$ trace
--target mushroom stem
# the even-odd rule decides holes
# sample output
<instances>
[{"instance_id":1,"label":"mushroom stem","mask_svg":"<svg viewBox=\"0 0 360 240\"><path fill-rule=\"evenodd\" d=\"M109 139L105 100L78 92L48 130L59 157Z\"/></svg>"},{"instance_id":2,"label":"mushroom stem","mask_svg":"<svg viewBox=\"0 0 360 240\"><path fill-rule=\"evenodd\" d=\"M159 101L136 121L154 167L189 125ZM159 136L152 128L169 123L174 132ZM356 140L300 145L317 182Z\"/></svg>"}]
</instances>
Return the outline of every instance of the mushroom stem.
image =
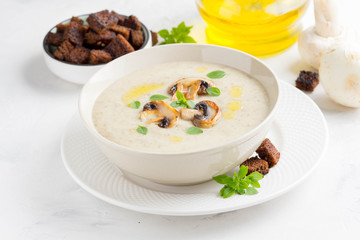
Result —
<instances>
[{"instance_id":1,"label":"mushroom stem","mask_svg":"<svg viewBox=\"0 0 360 240\"><path fill-rule=\"evenodd\" d=\"M316 23L315 28L318 35L326 38L329 37L336 37L342 34L343 28L340 20L339 5L340 0L314 0L315 21Z\"/></svg>"},{"instance_id":2,"label":"mushroom stem","mask_svg":"<svg viewBox=\"0 0 360 240\"><path fill-rule=\"evenodd\" d=\"M193 120L195 115L198 114L202 114L202 110L190 109L183 108L181 109L180 110L180 118L187 121L191 121Z\"/></svg>"},{"instance_id":3,"label":"mushroom stem","mask_svg":"<svg viewBox=\"0 0 360 240\"><path fill-rule=\"evenodd\" d=\"M320 59L323 53L327 52L331 47L342 42L346 41L352 37L352 36L348 34L348 29L344 28L340 20L339 5L339 0L314 0L314 4L316 25L310 27L301 33L298 42L298 46L299 52L303 60L308 64L317 69L319 68L320 64Z\"/></svg>"}]
</instances>

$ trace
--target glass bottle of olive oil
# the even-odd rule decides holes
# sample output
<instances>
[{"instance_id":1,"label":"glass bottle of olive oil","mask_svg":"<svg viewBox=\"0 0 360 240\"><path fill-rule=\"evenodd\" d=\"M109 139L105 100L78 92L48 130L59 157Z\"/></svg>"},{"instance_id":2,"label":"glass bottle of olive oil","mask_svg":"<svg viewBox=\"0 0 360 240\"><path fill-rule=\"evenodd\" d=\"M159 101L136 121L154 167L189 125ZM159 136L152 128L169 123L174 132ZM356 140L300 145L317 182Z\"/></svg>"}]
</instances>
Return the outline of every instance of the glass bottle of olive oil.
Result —
<instances>
[{"instance_id":1,"label":"glass bottle of olive oil","mask_svg":"<svg viewBox=\"0 0 360 240\"><path fill-rule=\"evenodd\" d=\"M208 25L206 33L208 43L235 48L256 56L261 57L271 56L284 50L296 42L302 29L302 27L299 20L308 6L309 0L196 0L197 6L202 17Z\"/></svg>"}]
</instances>

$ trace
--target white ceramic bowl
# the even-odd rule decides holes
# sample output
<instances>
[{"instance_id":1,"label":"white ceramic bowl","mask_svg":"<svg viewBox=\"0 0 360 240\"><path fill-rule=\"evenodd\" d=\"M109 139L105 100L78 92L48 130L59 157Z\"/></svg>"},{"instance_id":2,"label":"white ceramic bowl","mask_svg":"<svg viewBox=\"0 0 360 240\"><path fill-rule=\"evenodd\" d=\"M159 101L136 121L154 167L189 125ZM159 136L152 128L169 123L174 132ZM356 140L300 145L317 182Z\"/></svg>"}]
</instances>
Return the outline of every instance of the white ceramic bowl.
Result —
<instances>
[{"instance_id":1,"label":"white ceramic bowl","mask_svg":"<svg viewBox=\"0 0 360 240\"><path fill-rule=\"evenodd\" d=\"M84 84L91 76L106 64L99 64L95 65L87 64L76 64L70 63L56 59L53 55L54 50L50 45L45 43L46 35L43 40L43 55L47 66L50 70L52 72L57 76L67 81L78 84ZM144 44L140 49L151 47L152 43L151 34L148 28L142 23L142 27L144 36ZM88 16L88 14L77 16L85 22ZM48 32L56 33L56 26L55 26ZM58 24L63 24L67 23L71 20L69 19L65 20Z\"/></svg>"},{"instance_id":2,"label":"white ceramic bowl","mask_svg":"<svg viewBox=\"0 0 360 240\"><path fill-rule=\"evenodd\" d=\"M111 62L99 71L86 83L81 92L79 102L79 111L84 124L104 154L125 173L129 173L158 183L174 185L186 185L198 183L210 180L213 176L225 173L237 166L249 157L256 149L265 137L275 117L279 96L279 85L276 76L266 65L256 58L240 51L220 46L196 44L172 44L146 49L128 54ZM92 116L93 105L100 93L115 81L125 75L148 66L173 61L188 61L186 60L209 62L227 65L245 72L259 80L265 88L269 96L271 111L263 122L246 134L235 139L231 139L220 146L191 152L177 153L151 153L128 148L109 141L98 133L93 125Z\"/></svg>"}]
</instances>

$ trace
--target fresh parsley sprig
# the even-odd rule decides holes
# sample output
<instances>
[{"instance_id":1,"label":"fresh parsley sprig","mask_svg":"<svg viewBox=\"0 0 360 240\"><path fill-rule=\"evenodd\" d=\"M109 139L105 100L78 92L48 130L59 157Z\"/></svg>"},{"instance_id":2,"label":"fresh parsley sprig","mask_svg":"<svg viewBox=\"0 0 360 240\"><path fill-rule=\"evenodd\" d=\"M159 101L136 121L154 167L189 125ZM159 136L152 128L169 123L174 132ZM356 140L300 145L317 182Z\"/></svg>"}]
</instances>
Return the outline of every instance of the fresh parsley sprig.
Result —
<instances>
[{"instance_id":1,"label":"fresh parsley sprig","mask_svg":"<svg viewBox=\"0 0 360 240\"><path fill-rule=\"evenodd\" d=\"M211 96L219 96L221 93L220 89L219 89L216 87L210 87L206 89L207 93Z\"/></svg>"},{"instance_id":2,"label":"fresh parsley sprig","mask_svg":"<svg viewBox=\"0 0 360 240\"><path fill-rule=\"evenodd\" d=\"M168 99L168 97L163 95L158 94L154 94L156 95L152 95L150 98L150 101L161 100L162 100Z\"/></svg>"},{"instance_id":3,"label":"fresh parsley sprig","mask_svg":"<svg viewBox=\"0 0 360 240\"><path fill-rule=\"evenodd\" d=\"M139 101L135 101L128 104L128 106L132 108L137 109L140 107L141 103Z\"/></svg>"},{"instance_id":4,"label":"fresh parsley sprig","mask_svg":"<svg viewBox=\"0 0 360 240\"><path fill-rule=\"evenodd\" d=\"M215 70L217 71L213 71L207 74L206 76L212 79L216 79L223 78L226 74L225 72L220 70Z\"/></svg>"},{"instance_id":5,"label":"fresh parsley sprig","mask_svg":"<svg viewBox=\"0 0 360 240\"><path fill-rule=\"evenodd\" d=\"M186 99L183 94L179 91L177 89L176 96L178 100L177 101L173 101L170 105L175 108L179 107L188 108L192 108L192 110L195 106L195 104L194 102L190 100L186 100Z\"/></svg>"},{"instance_id":6,"label":"fresh parsley sprig","mask_svg":"<svg viewBox=\"0 0 360 240\"><path fill-rule=\"evenodd\" d=\"M201 128L195 127L191 127L187 129L186 132L191 135L195 135L203 133L203 130Z\"/></svg>"},{"instance_id":7,"label":"fresh parsley sprig","mask_svg":"<svg viewBox=\"0 0 360 240\"><path fill-rule=\"evenodd\" d=\"M135 130L139 133L145 135L147 134L148 130L146 127L139 125L138 124L138 128Z\"/></svg>"},{"instance_id":8,"label":"fresh parsley sprig","mask_svg":"<svg viewBox=\"0 0 360 240\"><path fill-rule=\"evenodd\" d=\"M226 198L231 197L234 193L241 195L245 194L248 195L253 195L259 192L255 189L261 187L258 181L262 179L263 175L258 172L254 172L248 175L247 176L248 171L248 167L242 165L237 173L235 171L232 178L226 174L220 175L213 177L213 179L220 184L226 185L221 189L219 193L221 197Z\"/></svg>"},{"instance_id":9,"label":"fresh parsley sprig","mask_svg":"<svg viewBox=\"0 0 360 240\"><path fill-rule=\"evenodd\" d=\"M182 22L176 27L172 28L171 32L170 33L167 29L163 29L158 32L158 33L164 40L163 42L159 43L160 45L176 43L196 43L196 42L189 34L193 26L186 26L184 22Z\"/></svg>"}]
</instances>

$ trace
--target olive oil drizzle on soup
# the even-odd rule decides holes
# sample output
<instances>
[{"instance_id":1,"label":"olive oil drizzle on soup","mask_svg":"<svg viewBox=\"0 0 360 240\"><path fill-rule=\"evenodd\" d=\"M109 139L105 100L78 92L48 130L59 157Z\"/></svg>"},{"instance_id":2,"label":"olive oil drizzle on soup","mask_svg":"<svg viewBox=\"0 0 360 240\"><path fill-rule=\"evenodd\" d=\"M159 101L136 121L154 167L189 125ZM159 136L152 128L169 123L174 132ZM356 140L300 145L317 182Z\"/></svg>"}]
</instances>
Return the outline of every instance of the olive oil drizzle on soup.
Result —
<instances>
[{"instance_id":1,"label":"olive oil drizzle on soup","mask_svg":"<svg viewBox=\"0 0 360 240\"><path fill-rule=\"evenodd\" d=\"M264 88L257 80L234 68L223 65L191 61L183 61L154 65L127 75L118 80L102 92L94 104L93 113L93 120L95 127L100 134L111 141L126 147L138 150L152 152L186 152L204 149L221 145L240 137L261 123L269 113L268 97ZM170 128L161 128L155 124L147 124L138 118L143 107L149 100L152 95L159 94L170 97L162 101L171 104L171 97L167 91L169 86L181 78L192 77L200 77L208 79L207 73L217 70L225 71L225 76L218 79L211 79L221 91L220 96L214 97L208 95L196 96L195 103L204 100L214 101L221 108L222 116L213 128L203 129L203 133L196 135L186 134L186 129L193 126L192 121L185 121L180 118L175 126ZM149 128L146 135L140 134L136 130L139 125ZM140 101L140 109L129 108L129 103L133 101Z\"/></svg>"}]
</instances>

